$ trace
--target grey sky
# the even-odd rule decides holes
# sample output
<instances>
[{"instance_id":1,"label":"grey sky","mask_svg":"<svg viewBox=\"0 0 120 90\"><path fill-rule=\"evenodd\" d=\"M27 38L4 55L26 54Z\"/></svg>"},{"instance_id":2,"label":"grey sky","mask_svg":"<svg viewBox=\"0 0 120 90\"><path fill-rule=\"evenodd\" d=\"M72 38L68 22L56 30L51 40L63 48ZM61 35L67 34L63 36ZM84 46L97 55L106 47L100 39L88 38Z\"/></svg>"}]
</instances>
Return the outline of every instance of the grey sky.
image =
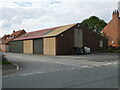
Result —
<instances>
[{"instance_id":1,"label":"grey sky","mask_svg":"<svg viewBox=\"0 0 120 90\"><path fill-rule=\"evenodd\" d=\"M39 30L45 28L53 27L61 25L76 23L80 22L89 17L93 15L97 16L106 21L107 22L108 22L112 19L111 18L112 11L118 8L118 0L102 0L104 1L98 0L96 3L96 0L91 0L91 3L90 0L54 0L1 0L0 3L0 13L1 11L0 18L0 36L1 38L4 34L8 34L11 33L15 28L15 30L24 29L28 32L30 31Z\"/></svg>"}]
</instances>

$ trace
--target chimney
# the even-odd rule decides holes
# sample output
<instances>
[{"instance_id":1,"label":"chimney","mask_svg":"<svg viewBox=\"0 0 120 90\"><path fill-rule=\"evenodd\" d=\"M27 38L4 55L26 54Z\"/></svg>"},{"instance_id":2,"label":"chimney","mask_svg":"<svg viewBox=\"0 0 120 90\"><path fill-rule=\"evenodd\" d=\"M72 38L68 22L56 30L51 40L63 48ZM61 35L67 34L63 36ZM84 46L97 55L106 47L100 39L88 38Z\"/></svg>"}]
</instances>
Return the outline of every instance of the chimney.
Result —
<instances>
[{"instance_id":1,"label":"chimney","mask_svg":"<svg viewBox=\"0 0 120 90\"><path fill-rule=\"evenodd\" d=\"M118 19L119 15L119 11L118 10L114 10L116 11L113 11L113 16L112 14L113 18L114 19Z\"/></svg>"},{"instance_id":2,"label":"chimney","mask_svg":"<svg viewBox=\"0 0 120 90\"><path fill-rule=\"evenodd\" d=\"M118 3L118 10L120 14L120 0Z\"/></svg>"},{"instance_id":3,"label":"chimney","mask_svg":"<svg viewBox=\"0 0 120 90\"><path fill-rule=\"evenodd\" d=\"M16 30L13 30L13 34L15 31Z\"/></svg>"}]
</instances>

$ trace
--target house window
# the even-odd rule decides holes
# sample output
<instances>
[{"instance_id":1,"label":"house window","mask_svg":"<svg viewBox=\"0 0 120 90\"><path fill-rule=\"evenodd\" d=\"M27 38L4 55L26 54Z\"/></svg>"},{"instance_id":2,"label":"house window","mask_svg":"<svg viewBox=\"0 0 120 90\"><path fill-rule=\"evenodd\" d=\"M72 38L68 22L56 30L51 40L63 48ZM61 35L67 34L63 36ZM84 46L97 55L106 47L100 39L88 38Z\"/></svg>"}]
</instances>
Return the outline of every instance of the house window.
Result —
<instances>
[{"instance_id":1,"label":"house window","mask_svg":"<svg viewBox=\"0 0 120 90\"><path fill-rule=\"evenodd\" d=\"M100 47L103 47L103 41L101 39L100 43Z\"/></svg>"}]
</instances>

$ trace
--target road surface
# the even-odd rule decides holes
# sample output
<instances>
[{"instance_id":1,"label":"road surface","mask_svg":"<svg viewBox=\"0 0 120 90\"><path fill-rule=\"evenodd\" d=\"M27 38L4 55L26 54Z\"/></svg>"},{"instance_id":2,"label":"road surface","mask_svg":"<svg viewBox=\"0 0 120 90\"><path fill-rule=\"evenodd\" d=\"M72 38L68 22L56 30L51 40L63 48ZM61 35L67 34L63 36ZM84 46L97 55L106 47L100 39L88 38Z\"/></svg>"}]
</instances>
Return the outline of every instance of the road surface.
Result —
<instances>
[{"instance_id":1,"label":"road surface","mask_svg":"<svg viewBox=\"0 0 120 90\"><path fill-rule=\"evenodd\" d=\"M118 60L118 55L116 54L96 54L73 56L52 56L36 55L18 54L6 53L7 58L14 63L18 64L20 66L20 70L14 73L13 73L3 76L3 88L118 88Z\"/></svg>"}]
</instances>

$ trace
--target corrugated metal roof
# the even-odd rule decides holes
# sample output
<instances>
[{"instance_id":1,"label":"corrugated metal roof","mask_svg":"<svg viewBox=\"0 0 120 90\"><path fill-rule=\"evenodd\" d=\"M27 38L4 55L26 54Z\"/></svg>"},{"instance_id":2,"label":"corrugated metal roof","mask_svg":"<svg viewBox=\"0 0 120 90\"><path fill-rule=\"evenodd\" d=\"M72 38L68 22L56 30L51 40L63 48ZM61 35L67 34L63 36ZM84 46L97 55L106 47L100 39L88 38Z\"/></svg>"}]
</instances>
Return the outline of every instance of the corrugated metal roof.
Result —
<instances>
[{"instance_id":1,"label":"corrugated metal roof","mask_svg":"<svg viewBox=\"0 0 120 90\"><path fill-rule=\"evenodd\" d=\"M61 26L53 31L41 37L47 37L54 36L58 35L63 32L76 25L77 24L71 24L69 25Z\"/></svg>"},{"instance_id":2,"label":"corrugated metal roof","mask_svg":"<svg viewBox=\"0 0 120 90\"><path fill-rule=\"evenodd\" d=\"M76 25L78 23L74 24L73 24L61 26L47 29L40 30L31 32L29 32L13 40L14 41L19 40L23 40L32 39L46 37L55 36L63 32Z\"/></svg>"},{"instance_id":3,"label":"corrugated metal roof","mask_svg":"<svg viewBox=\"0 0 120 90\"><path fill-rule=\"evenodd\" d=\"M13 41L20 40L32 39L36 38L40 38L48 32L49 32L59 27L54 27L56 28L52 28L40 30L31 32L29 32L13 40Z\"/></svg>"}]
</instances>

